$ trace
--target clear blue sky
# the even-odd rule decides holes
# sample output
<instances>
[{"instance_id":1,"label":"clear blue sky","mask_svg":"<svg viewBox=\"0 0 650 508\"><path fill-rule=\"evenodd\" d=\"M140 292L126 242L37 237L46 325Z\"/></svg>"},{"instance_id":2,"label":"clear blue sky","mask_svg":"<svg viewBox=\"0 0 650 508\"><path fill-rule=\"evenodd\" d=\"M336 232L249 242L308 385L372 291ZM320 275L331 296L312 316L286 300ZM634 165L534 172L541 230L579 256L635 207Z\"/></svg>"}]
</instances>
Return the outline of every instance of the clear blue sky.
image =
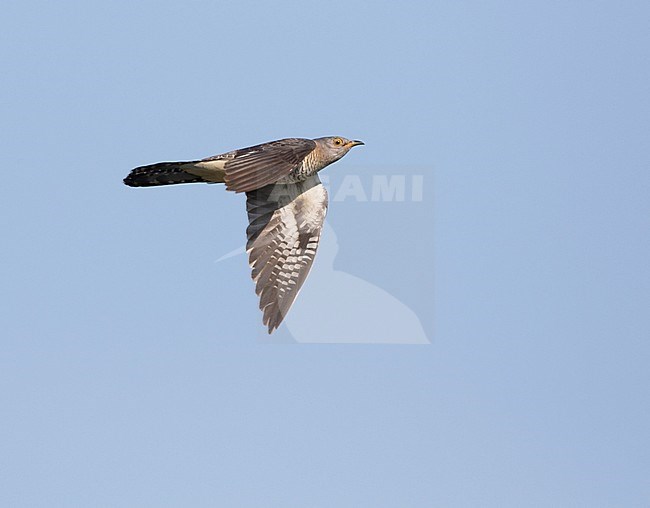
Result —
<instances>
[{"instance_id":1,"label":"clear blue sky","mask_svg":"<svg viewBox=\"0 0 650 508\"><path fill-rule=\"evenodd\" d=\"M1 226L0 505L10 507L166 506L381 507L645 507L649 505L650 215L650 9L646 2L270 2L23 2L3 4L1 104L3 179L0 189ZM133 166L164 160L192 159L286 136L316 137L333 133L367 142L327 171L333 186L346 174L357 174L364 186L372 174L423 175L422 201L382 202L347 200L331 203L329 218L339 248L333 268L385 291L417 314L432 345L298 345L284 326L272 340L265 337L244 256L214 261L242 244L246 222L242 198L213 185L130 190L120 181ZM314 324L345 324L345 317L322 310Z\"/></svg>"}]
</instances>

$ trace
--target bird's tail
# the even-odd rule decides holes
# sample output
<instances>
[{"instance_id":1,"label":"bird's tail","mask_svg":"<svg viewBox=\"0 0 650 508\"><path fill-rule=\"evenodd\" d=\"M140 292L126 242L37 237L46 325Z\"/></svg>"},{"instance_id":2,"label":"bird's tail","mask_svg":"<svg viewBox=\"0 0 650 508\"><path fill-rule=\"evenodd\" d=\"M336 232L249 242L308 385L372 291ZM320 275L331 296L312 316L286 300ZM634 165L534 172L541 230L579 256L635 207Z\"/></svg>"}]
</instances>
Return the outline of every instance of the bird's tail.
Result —
<instances>
[{"instance_id":1,"label":"bird's tail","mask_svg":"<svg viewBox=\"0 0 650 508\"><path fill-rule=\"evenodd\" d=\"M156 186L185 183L205 182L212 183L222 183L224 174L222 161L186 161L184 162L164 162L138 167L132 170L127 177L123 180L126 185L134 187Z\"/></svg>"}]
</instances>

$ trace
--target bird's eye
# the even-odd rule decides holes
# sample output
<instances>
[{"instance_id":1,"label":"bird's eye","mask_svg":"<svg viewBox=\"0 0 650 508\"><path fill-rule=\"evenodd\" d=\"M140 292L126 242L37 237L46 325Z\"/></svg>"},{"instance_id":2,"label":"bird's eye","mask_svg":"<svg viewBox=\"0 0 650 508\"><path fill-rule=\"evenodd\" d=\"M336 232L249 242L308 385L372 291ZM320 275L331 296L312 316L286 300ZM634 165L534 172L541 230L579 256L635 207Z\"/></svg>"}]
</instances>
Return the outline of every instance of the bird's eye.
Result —
<instances>
[{"instance_id":1,"label":"bird's eye","mask_svg":"<svg viewBox=\"0 0 650 508\"><path fill-rule=\"evenodd\" d=\"M338 146L342 145L343 143L341 138L335 138L334 140L334 144Z\"/></svg>"}]
</instances>

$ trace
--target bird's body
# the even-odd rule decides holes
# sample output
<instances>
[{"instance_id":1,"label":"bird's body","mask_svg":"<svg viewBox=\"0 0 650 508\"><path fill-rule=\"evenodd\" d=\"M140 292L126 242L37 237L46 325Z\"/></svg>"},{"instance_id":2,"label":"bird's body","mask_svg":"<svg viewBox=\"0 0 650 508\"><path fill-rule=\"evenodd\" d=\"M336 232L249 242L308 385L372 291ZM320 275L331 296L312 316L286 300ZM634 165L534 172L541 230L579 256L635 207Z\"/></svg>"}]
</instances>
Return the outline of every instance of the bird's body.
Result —
<instances>
[{"instance_id":1,"label":"bird's body","mask_svg":"<svg viewBox=\"0 0 650 508\"><path fill-rule=\"evenodd\" d=\"M135 168L124 180L125 185L136 187L202 182L226 184L226 189L238 193L245 192L247 197L247 210L249 219L247 249L264 322L270 333L278 327L295 299L310 270L318 245L327 207L327 193L316 173L344 156L352 147L364 143L339 137L326 137L317 139L289 138L237 150L199 160L180 162L164 162Z\"/></svg>"}]
</instances>

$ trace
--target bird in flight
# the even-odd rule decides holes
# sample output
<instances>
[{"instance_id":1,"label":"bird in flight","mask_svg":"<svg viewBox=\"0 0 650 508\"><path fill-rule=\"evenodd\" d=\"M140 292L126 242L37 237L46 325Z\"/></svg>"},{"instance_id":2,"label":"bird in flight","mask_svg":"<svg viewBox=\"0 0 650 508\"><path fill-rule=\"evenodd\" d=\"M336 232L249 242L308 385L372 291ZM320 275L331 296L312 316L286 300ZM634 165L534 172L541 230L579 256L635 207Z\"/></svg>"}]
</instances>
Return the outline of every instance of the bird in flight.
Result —
<instances>
[{"instance_id":1,"label":"bird in flight","mask_svg":"<svg viewBox=\"0 0 650 508\"><path fill-rule=\"evenodd\" d=\"M311 268L318 246L328 204L327 192L317 175L319 171L346 155L351 148L365 143L336 136L312 139L288 138L240 149L198 160L179 162L164 162L138 167L132 170L124 180L125 184L132 187L141 187L200 182L225 184L227 190L246 194L246 207L249 221L246 247L263 317L263 324L268 327L269 334L278 328L293 303Z\"/></svg>"}]
</instances>

